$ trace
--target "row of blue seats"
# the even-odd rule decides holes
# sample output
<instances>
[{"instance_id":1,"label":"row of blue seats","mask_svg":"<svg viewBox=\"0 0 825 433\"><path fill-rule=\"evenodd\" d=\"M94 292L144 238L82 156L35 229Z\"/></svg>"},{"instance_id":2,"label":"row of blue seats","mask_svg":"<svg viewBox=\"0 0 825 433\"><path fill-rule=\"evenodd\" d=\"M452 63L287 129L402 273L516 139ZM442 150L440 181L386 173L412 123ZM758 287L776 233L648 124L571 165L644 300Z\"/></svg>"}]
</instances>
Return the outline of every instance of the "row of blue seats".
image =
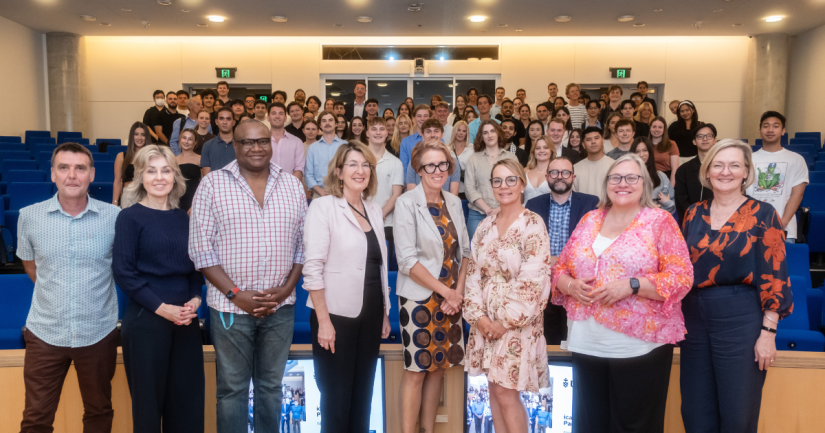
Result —
<instances>
[{"instance_id":1,"label":"row of blue seats","mask_svg":"<svg viewBox=\"0 0 825 433\"><path fill-rule=\"evenodd\" d=\"M0 143L0 154L4 154L10 152L28 152L34 155L40 152L52 152L60 145L51 143L24 144L20 143L16 144L12 144ZM126 148L119 144L102 147L94 144L86 144L80 143L96 157L100 155L104 155L109 152L109 149L116 148Z\"/></svg>"},{"instance_id":2,"label":"row of blue seats","mask_svg":"<svg viewBox=\"0 0 825 433\"><path fill-rule=\"evenodd\" d=\"M83 137L81 132L76 132L58 131L56 138L51 137L51 131L26 131L24 136L26 144L37 143L46 143L61 144L65 142L77 142L83 144L89 144L89 139ZM24 141L18 136L0 136L0 143L23 143ZM97 139L95 144L99 144L104 141L113 144L117 143L119 146L121 139Z\"/></svg>"},{"instance_id":3,"label":"row of blue seats","mask_svg":"<svg viewBox=\"0 0 825 433\"><path fill-rule=\"evenodd\" d=\"M3 210L7 211L18 211L24 207L49 199L58 191L55 183L44 181L37 182L10 182L6 187L6 193L0 195L4 200ZM111 202L112 196L113 180L98 180L96 175L96 182L91 183L89 189L89 194L94 198L106 202ZM46 173L40 170L31 172L41 174L45 176ZM109 192L108 196L104 195L107 190Z\"/></svg>"},{"instance_id":4,"label":"row of blue seats","mask_svg":"<svg viewBox=\"0 0 825 433\"><path fill-rule=\"evenodd\" d=\"M27 150L8 150L0 149L0 162L7 160L27 160L50 161L53 154L57 146L45 147L47 148L39 147L35 148L31 151ZM126 146L111 146L107 148L106 153L92 152L92 155L95 161L102 160L114 160L117 154L125 152L127 148Z\"/></svg>"}]
</instances>

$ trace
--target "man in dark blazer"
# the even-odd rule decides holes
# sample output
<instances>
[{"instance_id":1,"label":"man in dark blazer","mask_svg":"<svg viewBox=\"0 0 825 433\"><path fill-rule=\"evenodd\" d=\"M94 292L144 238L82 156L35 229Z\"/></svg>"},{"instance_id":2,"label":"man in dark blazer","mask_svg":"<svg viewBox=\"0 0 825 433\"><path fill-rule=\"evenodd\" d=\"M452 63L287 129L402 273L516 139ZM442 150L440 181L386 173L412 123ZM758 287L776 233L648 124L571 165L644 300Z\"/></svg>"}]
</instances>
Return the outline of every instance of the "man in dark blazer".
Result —
<instances>
[{"instance_id":1,"label":"man in dark blazer","mask_svg":"<svg viewBox=\"0 0 825 433\"><path fill-rule=\"evenodd\" d=\"M551 193L538 196L528 201L525 206L529 210L539 215L544 221L550 237L550 243L551 257L554 263L581 219L585 214L597 208L599 198L589 194L579 193L572 190L575 175L572 161L567 156L560 156L551 161L546 177ZM548 303L544 313L544 331L547 344L559 345L562 340L567 340L567 319L566 312L563 307Z\"/></svg>"},{"instance_id":2,"label":"man in dark blazer","mask_svg":"<svg viewBox=\"0 0 825 433\"><path fill-rule=\"evenodd\" d=\"M366 112L365 108L366 104L366 95L367 91L365 82L361 81L357 81L354 89L355 99L352 104L346 104L344 116L348 123L352 121L353 117L357 116L365 119L365 125L366 123Z\"/></svg>"}]
</instances>

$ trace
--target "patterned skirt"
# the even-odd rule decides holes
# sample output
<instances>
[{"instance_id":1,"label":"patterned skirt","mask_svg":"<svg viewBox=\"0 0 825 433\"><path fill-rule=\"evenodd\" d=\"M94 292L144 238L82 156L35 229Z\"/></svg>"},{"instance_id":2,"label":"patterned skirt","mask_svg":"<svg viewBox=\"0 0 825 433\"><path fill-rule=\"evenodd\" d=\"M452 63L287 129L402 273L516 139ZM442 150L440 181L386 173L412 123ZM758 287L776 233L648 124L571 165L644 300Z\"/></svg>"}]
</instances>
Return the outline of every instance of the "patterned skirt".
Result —
<instances>
[{"instance_id":1,"label":"patterned skirt","mask_svg":"<svg viewBox=\"0 0 825 433\"><path fill-rule=\"evenodd\" d=\"M463 321L461 311L452 315L445 314L441 309L441 303L444 298L438 294L434 293L424 301L413 301L399 296L399 311L405 366L406 370L417 372L426 372L463 364L465 354L464 349Z\"/></svg>"}]
</instances>

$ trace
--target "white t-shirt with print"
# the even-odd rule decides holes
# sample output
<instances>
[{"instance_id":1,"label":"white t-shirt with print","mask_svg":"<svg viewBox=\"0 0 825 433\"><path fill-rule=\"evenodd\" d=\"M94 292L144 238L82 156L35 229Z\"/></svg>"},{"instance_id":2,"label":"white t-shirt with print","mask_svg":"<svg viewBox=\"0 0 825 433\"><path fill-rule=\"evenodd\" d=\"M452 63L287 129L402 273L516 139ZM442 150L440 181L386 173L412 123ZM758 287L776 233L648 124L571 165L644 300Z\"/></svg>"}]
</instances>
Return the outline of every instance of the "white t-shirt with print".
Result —
<instances>
[{"instance_id":1,"label":"white t-shirt with print","mask_svg":"<svg viewBox=\"0 0 825 433\"><path fill-rule=\"evenodd\" d=\"M807 164L802 156L784 148L776 152L767 152L763 148L753 154L753 162L757 178L753 185L748 188L747 194L755 199L771 204L776 210L781 218L785 210L785 206L789 200L793 187L809 181ZM797 239L797 223L794 215L786 227L788 239Z\"/></svg>"}]
</instances>

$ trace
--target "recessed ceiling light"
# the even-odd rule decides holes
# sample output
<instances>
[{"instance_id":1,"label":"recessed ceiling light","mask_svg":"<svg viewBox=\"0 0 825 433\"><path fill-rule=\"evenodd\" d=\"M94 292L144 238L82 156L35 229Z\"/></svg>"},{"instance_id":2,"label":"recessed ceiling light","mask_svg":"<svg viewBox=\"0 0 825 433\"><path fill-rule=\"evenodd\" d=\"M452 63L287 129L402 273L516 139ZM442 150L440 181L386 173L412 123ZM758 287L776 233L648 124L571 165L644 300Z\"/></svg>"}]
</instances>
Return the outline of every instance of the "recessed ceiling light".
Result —
<instances>
[{"instance_id":1,"label":"recessed ceiling light","mask_svg":"<svg viewBox=\"0 0 825 433\"><path fill-rule=\"evenodd\" d=\"M469 17L469 18L471 22L482 22L486 20L486 18L485 16L475 15L477 16L473 16Z\"/></svg>"},{"instance_id":2,"label":"recessed ceiling light","mask_svg":"<svg viewBox=\"0 0 825 433\"><path fill-rule=\"evenodd\" d=\"M622 15L624 16L620 16L618 19L619 22L627 22L632 21L636 18L632 15Z\"/></svg>"},{"instance_id":3,"label":"recessed ceiling light","mask_svg":"<svg viewBox=\"0 0 825 433\"><path fill-rule=\"evenodd\" d=\"M102 22L98 24L101 26L105 26L107 27L112 25L109 23L104 23Z\"/></svg>"},{"instance_id":4,"label":"recessed ceiling light","mask_svg":"<svg viewBox=\"0 0 825 433\"><path fill-rule=\"evenodd\" d=\"M334 93L330 93L331 96L335 96L336 97L341 95L341 93L336 92Z\"/></svg>"},{"instance_id":5,"label":"recessed ceiling light","mask_svg":"<svg viewBox=\"0 0 825 433\"><path fill-rule=\"evenodd\" d=\"M423 3L411 3L407 9L407 10L413 12L420 12L423 5Z\"/></svg>"},{"instance_id":6,"label":"recessed ceiling light","mask_svg":"<svg viewBox=\"0 0 825 433\"><path fill-rule=\"evenodd\" d=\"M325 82L325 85L327 86L331 86L334 84L331 82Z\"/></svg>"},{"instance_id":7,"label":"recessed ceiling light","mask_svg":"<svg viewBox=\"0 0 825 433\"><path fill-rule=\"evenodd\" d=\"M190 10L182 9L181 8L181 12L187 13L191 11Z\"/></svg>"},{"instance_id":8,"label":"recessed ceiling light","mask_svg":"<svg viewBox=\"0 0 825 433\"><path fill-rule=\"evenodd\" d=\"M334 24L334 27L343 27L343 24Z\"/></svg>"},{"instance_id":9,"label":"recessed ceiling light","mask_svg":"<svg viewBox=\"0 0 825 433\"><path fill-rule=\"evenodd\" d=\"M377 83L377 86L380 87L387 87L387 83Z\"/></svg>"},{"instance_id":10,"label":"recessed ceiling light","mask_svg":"<svg viewBox=\"0 0 825 433\"><path fill-rule=\"evenodd\" d=\"M521 29L516 29L515 32L523 32L523 30Z\"/></svg>"},{"instance_id":11,"label":"recessed ceiling light","mask_svg":"<svg viewBox=\"0 0 825 433\"><path fill-rule=\"evenodd\" d=\"M168 6L172 4L172 0L157 0L157 3L161 5Z\"/></svg>"},{"instance_id":12,"label":"recessed ceiling light","mask_svg":"<svg viewBox=\"0 0 825 433\"><path fill-rule=\"evenodd\" d=\"M126 12L130 12L132 11L131 9L123 8L120 10Z\"/></svg>"},{"instance_id":13,"label":"recessed ceiling light","mask_svg":"<svg viewBox=\"0 0 825 433\"><path fill-rule=\"evenodd\" d=\"M197 26L200 27L208 27L209 25L210 24L202 23L198 23Z\"/></svg>"},{"instance_id":14,"label":"recessed ceiling light","mask_svg":"<svg viewBox=\"0 0 825 433\"><path fill-rule=\"evenodd\" d=\"M725 10L723 9L719 8L721 9L716 9L712 11L715 13L722 12Z\"/></svg>"},{"instance_id":15,"label":"recessed ceiling light","mask_svg":"<svg viewBox=\"0 0 825 433\"><path fill-rule=\"evenodd\" d=\"M568 22L572 20L572 17L570 16L565 15L562 15L555 17L555 21L560 23L564 23Z\"/></svg>"},{"instance_id":16,"label":"recessed ceiling light","mask_svg":"<svg viewBox=\"0 0 825 433\"><path fill-rule=\"evenodd\" d=\"M283 23L288 21L287 17L283 16L274 16L271 18L273 22Z\"/></svg>"},{"instance_id":17,"label":"recessed ceiling light","mask_svg":"<svg viewBox=\"0 0 825 433\"><path fill-rule=\"evenodd\" d=\"M208 19L209 21L214 22L220 23L225 21L225 17L222 16L212 15L213 16L209 16Z\"/></svg>"},{"instance_id":18,"label":"recessed ceiling light","mask_svg":"<svg viewBox=\"0 0 825 433\"><path fill-rule=\"evenodd\" d=\"M664 10L661 8L657 9L652 10L655 12L661 12Z\"/></svg>"},{"instance_id":19,"label":"recessed ceiling light","mask_svg":"<svg viewBox=\"0 0 825 433\"><path fill-rule=\"evenodd\" d=\"M89 15L81 15L80 18L85 21L92 22L96 21L96 17Z\"/></svg>"},{"instance_id":20,"label":"recessed ceiling light","mask_svg":"<svg viewBox=\"0 0 825 433\"><path fill-rule=\"evenodd\" d=\"M739 26L741 26L744 24L742 23L735 23L731 25L735 27Z\"/></svg>"},{"instance_id":21,"label":"recessed ceiling light","mask_svg":"<svg viewBox=\"0 0 825 433\"><path fill-rule=\"evenodd\" d=\"M636 27L643 27L646 25L643 23L634 23L633 26Z\"/></svg>"},{"instance_id":22,"label":"recessed ceiling light","mask_svg":"<svg viewBox=\"0 0 825 433\"><path fill-rule=\"evenodd\" d=\"M784 18L781 16L770 16L765 19L766 22L778 22L782 20Z\"/></svg>"},{"instance_id":23,"label":"recessed ceiling light","mask_svg":"<svg viewBox=\"0 0 825 433\"><path fill-rule=\"evenodd\" d=\"M358 18L357 16L357 21L361 23L370 23L372 20L372 18L368 16L359 16Z\"/></svg>"},{"instance_id":24,"label":"recessed ceiling light","mask_svg":"<svg viewBox=\"0 0 825 433\"><path fill-rule=\"evenodd\" d=\"M497 27L503 28L508 27L508 24L498 24Z\"/></svg>"}]
</instances>

